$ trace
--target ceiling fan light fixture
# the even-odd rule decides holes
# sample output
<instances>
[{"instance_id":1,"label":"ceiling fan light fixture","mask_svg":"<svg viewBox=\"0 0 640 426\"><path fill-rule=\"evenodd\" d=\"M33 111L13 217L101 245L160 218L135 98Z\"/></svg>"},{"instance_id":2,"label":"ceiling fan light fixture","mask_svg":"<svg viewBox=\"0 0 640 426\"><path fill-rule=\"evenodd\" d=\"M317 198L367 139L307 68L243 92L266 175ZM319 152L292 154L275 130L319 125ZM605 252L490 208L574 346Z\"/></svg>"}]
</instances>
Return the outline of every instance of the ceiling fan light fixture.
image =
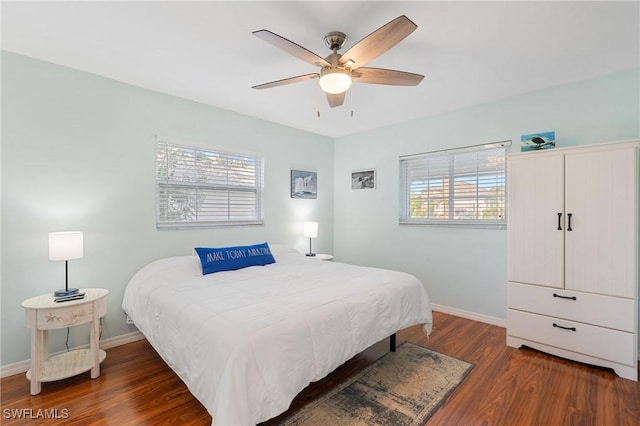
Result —
<instances>
[{"instance_id":1,"label":"ceiling fan light fixture","mask_svg":"<svg viewBox=\"0 0 640 426\"><path fill-rule=\"evenodd\" d=\"M327 93L332 94L338 94L346 92L350 87L352 83L351 77L348 71L340 68L329 68L322 71L319 83L322 90Z\"/></svg>"}]
</instances>

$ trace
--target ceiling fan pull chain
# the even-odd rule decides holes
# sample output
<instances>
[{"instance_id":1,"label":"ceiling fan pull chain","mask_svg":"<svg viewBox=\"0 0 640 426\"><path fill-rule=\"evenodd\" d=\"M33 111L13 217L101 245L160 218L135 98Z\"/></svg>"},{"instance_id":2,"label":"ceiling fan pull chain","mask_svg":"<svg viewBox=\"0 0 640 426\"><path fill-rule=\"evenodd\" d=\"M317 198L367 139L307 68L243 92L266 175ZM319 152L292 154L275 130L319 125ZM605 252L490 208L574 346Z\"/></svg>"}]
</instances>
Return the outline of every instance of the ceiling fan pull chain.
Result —
<instances>
[{"instance_id":1,"label":"ceiling fan pull chain","mask_svg":"<svg viewBox=\"0 0 640 426\"><path fill-rule=\"evenodd\" d=\"M353 119L354 114L353 107L353 96L354 88L352 87L350 91L350 96L351 110L350 115Z\"/></svg>"}]
</instances>

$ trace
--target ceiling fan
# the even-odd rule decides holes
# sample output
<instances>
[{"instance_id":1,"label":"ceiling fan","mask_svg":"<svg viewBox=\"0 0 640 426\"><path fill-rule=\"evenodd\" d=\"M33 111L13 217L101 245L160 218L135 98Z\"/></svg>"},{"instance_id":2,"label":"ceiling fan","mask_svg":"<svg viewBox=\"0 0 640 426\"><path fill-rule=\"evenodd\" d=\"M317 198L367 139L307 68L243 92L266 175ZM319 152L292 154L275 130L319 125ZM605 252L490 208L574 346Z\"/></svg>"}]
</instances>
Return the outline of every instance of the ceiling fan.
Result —
<instances>
[{"instance_id":1,"label":"ceiling fan","mask_svg":"<svg viewBox=\"0 0 640 426\"><path fill-rule=\"evenodd\" d=\"M311 64L321 67L320 73L311 73L274 81L254 86L253 89L264 89L319 78L320 87L326 94L330 107L336 107L344 104L345 94L354 82L401 86L416 86L423 80L423 75L400 71L379 68L363 67L368 63L400 42L416 29L417 25L403 14L379 28L355 44L343 54L338 53L346 41L346 35L338 31L329 32L324 37L325 44L334 52L324 58L293 42L265 29L252 32L258 37L302 60Z\"/></svg>"}]
</instances>

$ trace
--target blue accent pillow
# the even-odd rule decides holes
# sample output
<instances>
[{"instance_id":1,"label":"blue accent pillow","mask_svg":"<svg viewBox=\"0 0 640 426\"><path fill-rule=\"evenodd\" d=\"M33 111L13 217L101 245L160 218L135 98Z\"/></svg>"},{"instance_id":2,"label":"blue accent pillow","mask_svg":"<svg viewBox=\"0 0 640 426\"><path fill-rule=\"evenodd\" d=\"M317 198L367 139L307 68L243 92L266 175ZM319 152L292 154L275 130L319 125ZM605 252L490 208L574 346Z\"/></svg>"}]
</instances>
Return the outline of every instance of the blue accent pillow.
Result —
<instances>
[{"instance_id":1,"label":"blue accent pillow","mask_svg":"<svg viewBox=\"0 0 640 426\"><path fill-rule=\"evenodd\" d=\"M201 262L203 275L221 271L226 271L235 270L251 266L260 266L275 263L275 260L267 243L264 243L246 246L239 246L215 248L195 248Z\"/></svg>"}]
</instances>

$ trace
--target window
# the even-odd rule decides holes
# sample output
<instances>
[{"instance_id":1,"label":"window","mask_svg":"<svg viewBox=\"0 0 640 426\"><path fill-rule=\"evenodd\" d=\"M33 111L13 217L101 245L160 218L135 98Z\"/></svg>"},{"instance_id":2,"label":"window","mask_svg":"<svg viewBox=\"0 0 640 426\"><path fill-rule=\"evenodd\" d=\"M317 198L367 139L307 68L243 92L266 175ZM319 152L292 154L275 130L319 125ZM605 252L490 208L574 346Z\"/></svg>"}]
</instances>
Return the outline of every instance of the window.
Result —
<instances>
[{"instance_id":1,"label":"window","mask_svg":"<svg viewBox=\"0 0 640 426\"><path fill-rule=\"evenodd\" d=\"M512 143L508 141L493 144L400 157L401 189L402 205L400 223L430 224L497 225L506 225L505 210L505 170L507 149Z\"/></svg>"},{"instance_id":2,"label":"window","mask_svg":"<svg viewBox=\"0 0 640 426\"><path fill-rule=\"evenodd\" d=\"M180 145L156 139L156 178L157 228L194 227L224 225L259 224L263 222L262 196L263 192L263 157Z\"/></svg>"}]
</instances>

